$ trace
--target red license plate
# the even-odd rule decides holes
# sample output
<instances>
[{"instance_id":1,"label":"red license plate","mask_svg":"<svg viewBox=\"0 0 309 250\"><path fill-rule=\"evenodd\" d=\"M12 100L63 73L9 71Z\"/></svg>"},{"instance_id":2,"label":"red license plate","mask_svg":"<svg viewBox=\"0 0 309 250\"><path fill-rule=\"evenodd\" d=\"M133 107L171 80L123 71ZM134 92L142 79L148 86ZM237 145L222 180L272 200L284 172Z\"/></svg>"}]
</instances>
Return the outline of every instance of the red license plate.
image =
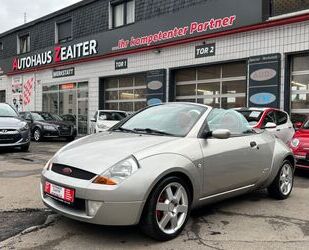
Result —
<instances>
[{"instance_id":1,"label":"red license plate","mask_svg":"<svg viewBox=\"0 0 309 250\"><path fill-rule=\"evenodd\" d=\"M62 201L70 203L73 203L74 201L75 191L76 190L63 187L53 184L49 182L45 182L44 191L45 193L61 200Z\"/></svg>"}]
</instances>

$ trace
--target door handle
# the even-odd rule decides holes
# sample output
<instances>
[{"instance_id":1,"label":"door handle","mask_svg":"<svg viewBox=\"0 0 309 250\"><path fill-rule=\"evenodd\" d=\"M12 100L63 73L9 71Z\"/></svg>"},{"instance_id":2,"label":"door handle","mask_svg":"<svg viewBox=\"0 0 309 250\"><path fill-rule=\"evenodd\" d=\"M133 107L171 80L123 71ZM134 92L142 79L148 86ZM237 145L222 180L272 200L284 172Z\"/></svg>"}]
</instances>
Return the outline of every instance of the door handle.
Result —
<instances>
[{"instance_id":1,"label":"door handle","mask_svg":"<svg viewBox=\"0 0 309 250\"><path fill-rule=\"evenodd\" d=\"M251 141L253 142L250 142L250 146L253 148L257 146L257 143L255 141Z\"/></svg>"},{"instance_id":2,"label":"door handle","mask_svg":"<svg viewBox=\"0 0 309 250\"><path fill-rule=\"evenodd\" d=\"M278 132L282 130L280 129L275 130Z\"/></svg>"}]
</instances>

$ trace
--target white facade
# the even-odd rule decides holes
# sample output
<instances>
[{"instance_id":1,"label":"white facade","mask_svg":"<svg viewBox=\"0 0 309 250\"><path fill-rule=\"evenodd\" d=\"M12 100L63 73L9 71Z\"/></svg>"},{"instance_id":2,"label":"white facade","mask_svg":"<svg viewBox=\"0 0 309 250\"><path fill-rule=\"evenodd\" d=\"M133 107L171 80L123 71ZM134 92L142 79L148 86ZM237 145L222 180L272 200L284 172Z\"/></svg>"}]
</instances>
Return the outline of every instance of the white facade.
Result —
<instances>
[{"instance_id":1,"label":"white facade","mask_svg":"<svg viewBox=\"0 0 309 250\"><path fill-rule=\"evenodd\" d=\"M286 73L285 70L285 64L286 54L297 52L301 53L309 50L309 21L289 24L263 29L219 37L204 42L209 43L216 43L216 56L195 59L195 46L203 44L204 40L187 44L163 48L158 51L149 51L127 55L120 57L69 65L75 68L75 75L71 77L56 78L52 78L52 73L53 69L40 70L32 73L10 76L4 76L0 77L0 90L6 90L6 100L9 104L12 100L11 93L12 78L20 76L25 79L29 77L34 76L36 83L35 91L33 91L30 104L23 109L28 110L35 110L40 111L42 108L42 85L48 85L87 81L89 85L89 105L88 122L92 118L95 112L98 108L99 98L99 77L122 75L141 72L158 69L169 69L194 65L226 62L231 60L246 59L253 56L258 56L267 54L280 53L282 58L281 69L281 83L280 108L284 108L284 85ZM115 59L120 59L123 58L128 58L128 69L115 70ZM167 74L167 84L172 84L169 80L169 74ZM55 69L61 69L60 66Z\"/></svg>"}]
</instances>

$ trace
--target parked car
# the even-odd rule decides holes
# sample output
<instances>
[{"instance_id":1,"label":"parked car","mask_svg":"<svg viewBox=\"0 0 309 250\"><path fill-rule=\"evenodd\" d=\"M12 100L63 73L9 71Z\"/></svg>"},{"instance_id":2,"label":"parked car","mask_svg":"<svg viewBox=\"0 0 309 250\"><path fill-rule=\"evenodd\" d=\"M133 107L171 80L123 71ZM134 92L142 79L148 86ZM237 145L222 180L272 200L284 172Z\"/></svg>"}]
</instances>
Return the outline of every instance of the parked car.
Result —
<instances>
[{"instance_id":1,"label":"parked car","mask_svg":"<svg viewBox=\"0 0 309 250\"><path fill-rule=\"evenodd\" d=\"M32 136L34 140L38 142L46 138L65 138L69 141L74 140L77 134L76 127L72 123L64 121L60 116L46 112L20 112L21 117L25 119L28 123L30 127Z\"/></svg>"},{"instance_id":2,"label":"parked car","mask_svg":"<svg viewBox=\"0 0 309 250\"><path fill-rule=\"evenodd\" d=\"M283 111L277 109L271 108L237 108L235 110L242 114L253 128L265 129L281 139L284 143L288 144L292 138L295 132L293 125L287 113Z\"/></svg>"},{"instance_id":3,"label":"parked car","mask_svg":"<svg viewBox=\"0 0 309 250\"><path fill-rule=\"evenodd\" d=\"M98 110L95 114L93 119L90 121L95 122L95 127L94 131L95 133L107 131L109 129L120 121L128 116L128 113L124 111L110 110Z\"/></svg>"},{"instance_id":4,"label":"parked car","mask_svg":"<svg viewBox=\"0 0 309 250\"><path fill-rule=\"evenodd\" d=\"M191 209L220 200L252 191L257 189L268 188L270 195L278 199L286 199L292 191L294 174L294 158L292 152L282 141L265 131L257 132L251 128L243 116L233 110L218 110L205 105L189 103L170 103L149 107L114 126L110 131L84 137L59 150L55 156L50 159L42 171L41 186L41 197L46 206L67 217L86 222L105 225L130 225L139 224L144 233L158 240L169 240L176 237L183 229L189 217Z\"/></svg>"},{"instance_id":5,"label":"parked car","mask_svg":"<svg viewBox=\"0 0 309 250\"><path fill-rule=\"evenodd\" d=\"M7 148L20 147L22 151L28 151L30 144L30 130L27 122L22 119L14 108L8 104L4 103L0 103L0 150L3 148Z\"/></svg>"},{"instance_id":6,"label":"parked car","mask_svg":"<svg viewBox=\"0 0 309 250\"><path fill-rule=\"evenodd\" d=\"M303 124L307 119L308 115L306 114L293 113L292 115L291 113L291 122L292 122L295 129L296 130L298 130Z\"/></svg>"},{"instance_id":7,"label":"parked car","mask_svg":"<svg viewBox=\"0 0 309 250\"><path fill-rule=\"evenodd\" d=\"M64 114L66 115L61 115L61 118L65 121L69 122L73 124L76 124L76 116L71 114Z\"/></svg>"},{"instance_id":8,"label":"parked car","mask_svg":"<svg viewBox=\"0 0 309 250\"><path fill-rule=\"evenodd\" d=\"M307 119L297 131L296 131L294 136L290 143L290 147L292 150L296 159L296 167L309 169L309 120L307 117Z\"/></svg>"}]
</instances>

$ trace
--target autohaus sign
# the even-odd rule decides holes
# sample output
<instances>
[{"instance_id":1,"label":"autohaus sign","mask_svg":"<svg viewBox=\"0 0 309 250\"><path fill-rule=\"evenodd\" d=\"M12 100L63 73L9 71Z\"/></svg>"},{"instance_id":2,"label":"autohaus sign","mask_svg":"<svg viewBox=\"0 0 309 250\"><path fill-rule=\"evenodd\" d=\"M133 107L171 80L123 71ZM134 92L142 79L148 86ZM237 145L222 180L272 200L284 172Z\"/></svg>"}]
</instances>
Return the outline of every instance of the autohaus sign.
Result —
<instances>
[{"instance_id":1,"label":"autohaus sign","mask_svg":"<svg viewBox=\"0 0 309 250\"><path fill-rule=\"evenodd\" d=\"M94 55L98 53L97 48L97 40L91 40L67 46L58 46L53 49L55 50L50 50L40 53L20 58L13 58L12 71L28 69L45 65L50 64L56 62L62 62L83 57Z\"/></svg>"},{"instance_id":2,"label":"autohaus sign","mask_svg":"<svg viewBox=\"0 0 309 250\"><path fill-rule=\"evenodd\" d=\"M208 0L202 3L182 9L174 13L170 13L162 15L126 26L97 33L85 37L77 38L69 43L61 46L43 48L39 51L30 52L29 54L19 57L0 58L0 66L6 74L17 74L21 72L48 66L61 66L64 64L75 63L84 58L98 59L108 57L123 55L133 50L146 49L185 42L192 38L203 39L207 39L207 35L218 33L225 34L222 32L233 30L241 27L258 24L264 21L266 11L264 7L267 0Z\"/></svg>"}]
</instances>

